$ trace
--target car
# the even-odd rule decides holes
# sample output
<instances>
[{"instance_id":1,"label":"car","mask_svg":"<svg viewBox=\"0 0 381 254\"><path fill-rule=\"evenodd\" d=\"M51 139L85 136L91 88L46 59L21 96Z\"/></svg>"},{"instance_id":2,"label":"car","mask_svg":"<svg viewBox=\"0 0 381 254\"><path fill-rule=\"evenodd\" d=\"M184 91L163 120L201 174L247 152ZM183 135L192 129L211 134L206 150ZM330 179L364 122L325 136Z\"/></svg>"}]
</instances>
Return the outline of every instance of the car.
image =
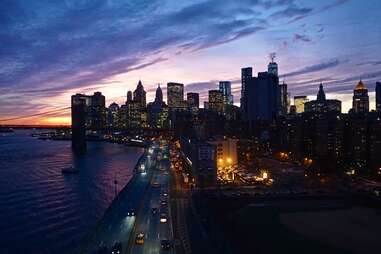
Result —
<instances>
[{"instance_id":1,"label":"car","mask_svg":"<svg viewBox=\"0 0 381 254\"><path fill-rule=\"evenodd\" d=\"M143 245L144 243L145 234L143 233L139 233L136 235L135 242L135 243L139 245Z\"/></svg>"},{"instance_id":2,"label":"car","mask_svg":"<svg viewBox=\"0 0 381 254\"><path fill-rule=\"evenodd\" d=\"M115 242L115 243L112 249L111 254L121 254L122 252L122 246L121 242Z\"/></svg>"},{"instance_id":3,"label":"car","mask_svg":"<svg viewBox=\"0 0 381 254\"><path fill-rule=\"evenodd\" d=\"M161 240L161 249L164 250L170 250L172 246L171 242L168 240Z\"/></svg>"},{"instance_id":4,"label":"car","mask_svg":"<svg viewBox=\"0 0 381 254\"><path fill-rule=\"evenodd\" d=\"M131 208L131 210L130 208L127 212L127 216L130 217L135 216L135 210Z\"/></svg>"},{"instance_id":5,"label":"car","mask_svg":"<svg viewBox=\"0 0 381 254\"><path fill-rule=\"evenodd\" d=\"M158 212L158 208L155 207L151 209L152 213L152 214L156 214Z\"/></svg>"},{"instance_id":6,"label":"car","mask_svg":"<svg viewBox=\"0 0 381 254\"><path fill-rule=\"evenodd\" d=\"M153 187L160 187L160 184L157 182L155 182L151 185L153 185Z\"/></svg>"},{"instance_id":7,"label":"car","mask_svg":"<svg viewBox=\"0 0 381 254\"><path fill-rule=\"evenodd\" d=\"M166 223L167 221L167 215L163 213L163 214L160 215L160 223Z\"/></svg>"},{"instance_id":8,"label":"car","mask_svg":"<svg viewBox=\"0 0 381 254\"><path fill-rule=\"evenodd\" d=\"M160 202L161 206L166 206L167 205L167 201L163 200L161 200L161 204Z\"/></svg>"}]
</instances>

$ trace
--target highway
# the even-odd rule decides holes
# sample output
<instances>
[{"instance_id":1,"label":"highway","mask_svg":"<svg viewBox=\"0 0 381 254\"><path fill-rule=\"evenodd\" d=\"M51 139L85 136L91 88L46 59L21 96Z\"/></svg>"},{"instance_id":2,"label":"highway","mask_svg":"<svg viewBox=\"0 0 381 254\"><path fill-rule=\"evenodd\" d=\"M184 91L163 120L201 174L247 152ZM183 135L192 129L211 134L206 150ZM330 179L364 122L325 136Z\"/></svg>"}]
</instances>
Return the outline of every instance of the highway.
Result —
<instances>
[{"instance_id":1,"label":"highway","mask_svg":"<svg viewBox=\"0 0 381 254\"><path fill-rule=\"evenodd\" d=\"M157 168L153 173L151 181L151 186L148 192L141 212L139 211L136 221L136 226L134 231L135 235L134 241L131 245L128 253L138 254L142 253L173 253L173 239L172 224L169 203L170 198L169 195L169 179L168 168L163 168L161 169ZM161 245L161 240L169 240L171 243L171 248L168 250L162 250ZM136 244L136 235L140 233L144 234L144 244ZM164 218L168 219L165 223L160 221Z\"/></svg>"},{"instance_id":2,"label":"highway","mask_svg":"<svg viewBox=\"0 0 381 254\"><path fill-rule=\"evenodd\" d=\"M81 253L97 254L110 253L115 250L114 246L119 243L120 253L173 253L173 237L169 205L169 169L168 148L161 149L158 145L152 145L143 156L139 163L137 168L145 168L145 172L136 171L133 178L113 202L99 223L95 231L83 245L81 248ZM161 240L170 240L171 246L169 250L162 250L161 244ZM139 233L144 233L144 243L136 244L136 235ZM163 223L159 222L161 217L167 217L167 222ZM154 214L152 208L158 208ZM132 211L135 212L133 216L129 215Z\"/></svg>"}]
</instances>

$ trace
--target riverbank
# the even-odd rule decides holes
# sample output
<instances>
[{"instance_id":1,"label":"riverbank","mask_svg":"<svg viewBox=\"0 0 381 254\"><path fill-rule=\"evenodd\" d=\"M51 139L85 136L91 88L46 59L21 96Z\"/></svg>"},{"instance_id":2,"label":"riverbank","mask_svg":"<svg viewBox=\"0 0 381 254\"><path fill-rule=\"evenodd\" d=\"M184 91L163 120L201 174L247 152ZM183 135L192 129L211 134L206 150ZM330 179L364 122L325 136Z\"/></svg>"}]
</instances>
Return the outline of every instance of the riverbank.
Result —
<instances>
[{"instance_id":1,"label":"riverbank","mask_svg":"<svg viewBox=\"0 0 381 254\"><path fill-rule=\"evenodd\" d=\"M88 134L85 139L86 141L103 142L107 142L112 143L121 144L134 147L141 147L145 148L149 146L149 141L142 140L135 137L117 135L115 136L111 134L103 134L105 135L97 134ZM37 138L41 140L45 140L66 141L71 141L72 139L70 131L66 130L56 130L54 131L42 132L31 134L31 136Z\"/></svg>"}]
</instances>

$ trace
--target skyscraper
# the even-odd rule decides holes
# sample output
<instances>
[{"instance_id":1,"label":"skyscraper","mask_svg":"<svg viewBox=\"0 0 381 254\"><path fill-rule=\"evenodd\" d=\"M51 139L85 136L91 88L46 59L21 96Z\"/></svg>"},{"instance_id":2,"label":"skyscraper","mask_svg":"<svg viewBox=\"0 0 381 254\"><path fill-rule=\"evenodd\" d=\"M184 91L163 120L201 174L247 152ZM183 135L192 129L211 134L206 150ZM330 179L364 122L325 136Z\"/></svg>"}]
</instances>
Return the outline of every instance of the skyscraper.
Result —
<instances>
[{"instance_id":1,"label":"skyscraper","mask_svg":"<svg viewBox=\"0 0 381 254\"><path fill-rule=\"evenodd\" d=\"M376 110L377 112L381 112L381 82L376 82Z\"/></svg>"},{"instance_id":2,"label":"skyscraper","mask_svg":"<svg viewBox=\"0 0 381 254\"><path fill-rule=\"evenodd\" d=\"M252 78L252 68L250 67L246 67L248 68L242 68L241 71L241 94L240 105L243 119L246 120L248 119L248 98L247 100L248 95L247 91L249 82Z\"/></svg>"},{"instance_id":3,"label":"skyscraper","mask_svg":"<svg viewBox=\"0 0 381 254\"><path fill-rule=\"evenodd\" d=\"M278 93L279 86L279 82L278 77L270 73L266 72L260 72L257 77L251 78L247 87L247 101L248 109L247 120L252 121L262 120L263 121L269 121L275 118L279 107Z\"/></svg>"},{"instance_id":4,"label":"skyscraper","mask_svg":"<svg viewBox=\"0 0 381 254\"><path fill-rule=\"evenodd\" d=\"M271 53L270 56L271 61L268 65L268 73L272 74L276 76L278 76L278 66L276 62L274 61L276 56L276 54L275 53Z\"/></svg>"},{"instance_id":5,"label":"skyscraper","mask_svg":"<svg viewBox=\"0 0 381 254\"><path fill-rule=\"evenodd\" d=\"M196 114L198 112L199 106L199 94L197 93L187 93L187 99L188 109L192 114Z\"/></svg>"},{"instance_id":6,"label":"skyscraper","mask_svg":"<svg viewBox=\"0 0 381 254\"><path fill-rule=\"evenodd\" d=\"M88 97L84 95L81 94L71 95L71 108L72 130L72 146L75 150L80 151L85 149L86 147L85 135L86 131L86 123L87 105L86 100Z\"/></svg>"},{"instance_id":7,"label":"skyscraper","mask_svg":"<svg viewBox=\"0 0 381 254\"><path fill-rule=\"evenodd\" d=\"M146 91L145 91L143 86L141 80L139 80L136 90L133 93L133 98L134 102L138 103L141 107L142 109L146 107Z\"/></svg>"},{"instance_id":8,"label":"skyscraper","mask_svg":"<svg viewBox=\"0 0 381 254\"><path fill-rule=\"evenodd\" d=\"M229 81L220 81L219 84L219 92L220 90L223 94L224 98L224 103L227 105L233 105L233 96L231 92L231 82Z\"/></svg>"},{"instance_id":9,"label":"skyscraper","mask_svg":"<svg viewBox=\"0 0 381 254\"><path fill-rule=\"evenodd\" d=\"M307 96L303 95L304 96L294 96L294 104L296 108L296 113L303 113L305 110L305 103L309 101L308 100Z\"/></svg>"},{"instance_id":10,"label":"skyscraper","mask_svg":"<svg viewBox=\"0 0 381 254\"><path fill-rule=\"evenodd\" d=\"M164 128L168 127L168 108L163 99L162 89L161 88L159 84L156 90L155 99L155 100L147 105L148 117L148 122L150 127L155 128Z\"/></svg>"},{"instance_id":11,"label":"skyscraper","mask_svg":"<svg viewBox=\"0 0 381 254\"><path fill-rule=\"evenodd\" d=\"M369 100L368 91L365 86L363 82L360 80L356 86L354 90L353 101L353 111L356 113L365 113L369 112Z\"/></svg>"},{"instance_id":12,"label":"skyscraper","mask_svg":"<svg viewBox=\"0 0 381 254\"><path fill-rule=\"evenodd\" d=\"M117 103L113 102L114 103L110 104L107 110L107 124L108 128L117 128L119 125L119 115L118 117L119 110L119 106Z\"/></svg>"},{"instance_id":13,"label":"skyscraper","mask_svg":"<svg viewBox=\"0 0 381 254\"><path fill-rule=\"evenodd\" d=\"M168 84L167 82L167 100L169 109L174 111L183 109L185 105L184 98L184 85L180 83L169 82Z\"/></svg>"},{"instance_id":14,"label":"skyscraper","mask_svg":"<svg viewBox=\"0 0 381 254\"><path fill-rule=\"evenodd\" d=\"M209 90L208 95L208 105L209 109L218 113L221 114L224 112L224 96L222 92L218 90Z\"/></svg>"},{"instance_id":15,"label":"skyscraper","mask_svg":"<svg viewBox=\"0 0 381 254\"><path fill-rule=\"evenodd\" d=\"M279 111L278 114L281 115L285 115L288 113L289 109L289 104L287 88L287 84L283 82L284 83L279 85L278 93L279 93L278 97L279 101L278 103L279 107Z\"/></svg>"},{"instance_id":16,"label":"skyscraper","mask_svg":"<svg viewBox=\"0 0 381 254\"><path fill-rule=\"evenodd\" d=\"M89 124L88 128L89 127L93 130L100 130L106 127L106 113L105 100L105 96L100 92L95 92L91 97L90 95L91 101L90 106L88 110Z\"/></svg>"},{"instance_id":17,"label":"skyscraper","mask_svg":"<svg viewBox=\"0 0 381 254\"><path fill-rule=\"evenodd\" d=\"M131 102L133 100L132 93L133 92L129 91L127 93L127 98L126 103L129 102Z\"/></svg>"},{"instance_id":18,"label":"skyscraper","mask_svg":"<svg viewBox=\"0 0 381 254\"><path fill-rule=\"evenodd\" d=\"M154 102L157 103L162 103L163 101L163 97L162 90L160 86L160 84L158 84L158 86L156 90L155 97L155 98Z\"/></svg>"}]
</instances>

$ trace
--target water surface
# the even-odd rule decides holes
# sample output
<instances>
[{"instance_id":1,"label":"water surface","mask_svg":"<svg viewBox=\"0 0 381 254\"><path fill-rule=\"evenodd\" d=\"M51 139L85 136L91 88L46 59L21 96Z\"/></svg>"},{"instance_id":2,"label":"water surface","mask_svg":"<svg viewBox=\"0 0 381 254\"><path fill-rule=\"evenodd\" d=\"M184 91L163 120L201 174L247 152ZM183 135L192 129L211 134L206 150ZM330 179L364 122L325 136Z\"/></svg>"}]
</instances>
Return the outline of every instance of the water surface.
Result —
<instances>
[{"instance_id":1,"label":"water surface","mask_svg":"<svg viewBox=\"0 0 381 254\"><path fill-rule=\"evenodd\" d=\"M91 231L108 206L115 196L115 191L119 192L132 176L132 170L137 160L142 152L142 148L134 148L121 145L101 142L88 142L87 153L80 157L75 156L71 151L70 141L43 141L30 136L33 131L18 130L14 133L8 134L0 134L0 253L4 254L13 253L31 253L46 254L56 253L60 254L73 253L81 242ZM61 168L72 165L80 169L80 173L76 175L61 175ZM115 190L114 179L119 182Z\"/></svg>"}]
</instances>

